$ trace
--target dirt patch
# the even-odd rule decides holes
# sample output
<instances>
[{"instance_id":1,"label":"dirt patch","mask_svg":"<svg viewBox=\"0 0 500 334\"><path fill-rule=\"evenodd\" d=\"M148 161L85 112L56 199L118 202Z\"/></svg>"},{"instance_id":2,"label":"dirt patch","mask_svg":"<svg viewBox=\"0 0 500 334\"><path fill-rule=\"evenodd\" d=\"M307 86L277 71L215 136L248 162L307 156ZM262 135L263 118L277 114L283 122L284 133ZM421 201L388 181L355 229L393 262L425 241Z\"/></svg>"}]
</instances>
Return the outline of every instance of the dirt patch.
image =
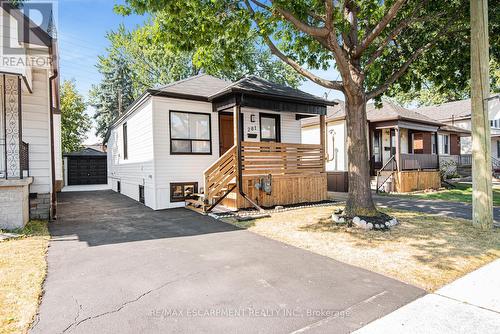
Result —
<instances>
[{"instance_id":1,"label":"dirt patch","mask_svg":"<svg viewBox=\"0 0 500 334\"><path fill-rule=\"evenodd\" d=\"M32 221L24 229L14 232L24 235L20 238L7 240L0 242L0 323L1 333L26 333L37 311L42 290L42 284L45 278L47 265L46 260L46 254L48 246L49 236L47 228L47 222L39 221Z\"/></svg>"}]
</instances>

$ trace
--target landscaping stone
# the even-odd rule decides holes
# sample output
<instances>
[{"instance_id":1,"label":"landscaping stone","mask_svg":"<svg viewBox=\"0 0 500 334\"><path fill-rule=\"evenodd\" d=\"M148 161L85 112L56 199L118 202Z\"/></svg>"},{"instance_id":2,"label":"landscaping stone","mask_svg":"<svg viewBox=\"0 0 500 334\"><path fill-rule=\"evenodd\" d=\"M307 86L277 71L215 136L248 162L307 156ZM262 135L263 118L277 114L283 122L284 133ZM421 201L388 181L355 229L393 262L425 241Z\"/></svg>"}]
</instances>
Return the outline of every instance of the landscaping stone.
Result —
<instances>
[{"instance_id":1,"label":"landscaping stone","mask_svg":"<svg viewBox=\"0 0 500 334\"><path fill-rule=\"evenodd\" d=\"M332 220L336 223L345 223L345 219L344 217L340 217L338 214L334 213L333 215L332 213Z\"/></svg>"},{"instance_id":2,"label":"landscaping stone","mask_svg":"<svg viewBox=\"0 0 500 334\"><path fill-rule=\"evenodd\" d=\"M366 229L371 229L369 230L373 229L373 224L371 223L367 223L366 227L368 228Z\"/></svg>"}]
</instances>

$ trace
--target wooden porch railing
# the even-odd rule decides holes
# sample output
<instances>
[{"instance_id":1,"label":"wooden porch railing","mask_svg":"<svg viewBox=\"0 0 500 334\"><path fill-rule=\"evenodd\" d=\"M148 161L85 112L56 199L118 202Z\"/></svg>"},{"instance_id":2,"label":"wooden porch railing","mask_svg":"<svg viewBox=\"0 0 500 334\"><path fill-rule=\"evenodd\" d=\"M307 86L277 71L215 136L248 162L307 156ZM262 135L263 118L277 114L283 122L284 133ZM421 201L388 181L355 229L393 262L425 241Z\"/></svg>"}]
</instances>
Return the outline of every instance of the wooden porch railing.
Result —
<instances>
[{"instance_id":1,"label":"wooden porch railing","mask_svg":"<svg viewBox=\"0 0 500 334\"><path fill-rule=\"evenodd\" d=\"M234 145L227 151L213 164L204 172L204 190L205 198L209 203L223 191L228 188L229 184L232 182L236 183L236 178L238 170L237 165L237 155L236 146Z\"/></svg>"},{"instance_id":2,"label":"wooden porch railing","mask_svg":"<svg viewBox=\"0 0 500 334\"><path fill-rule=\"evenodd\" d=\"M459 157L459 165L462 166L471 166L472 164L472 154L461 154Z\"/></svg>"},{"instance_id":3,"label":"wooden porch railing","mask_svg":"<svg viewBox=\"0 0 500 334\"><path fill-rule=\"evenodd\" d=\"M438 156L435 154L401 154L401 170L410 170L433 169L439 169L438 162Z\"/></svg>"},{"instance_id":4,"label":"wooden porch railing","mask_svg":"<svg viewBox=\"0 0 500 334\"><path fill-rule=\"evenodd\" d=\"M324 172L325 168L324 153L321 145L311 144L295 144L267 142L248 142L246 141L241 143L241 155L242 159L241 164L242 173L244 176L249 175L265 175L270 174L274 175L315 173Z\"/></svg>"}]
</instances>

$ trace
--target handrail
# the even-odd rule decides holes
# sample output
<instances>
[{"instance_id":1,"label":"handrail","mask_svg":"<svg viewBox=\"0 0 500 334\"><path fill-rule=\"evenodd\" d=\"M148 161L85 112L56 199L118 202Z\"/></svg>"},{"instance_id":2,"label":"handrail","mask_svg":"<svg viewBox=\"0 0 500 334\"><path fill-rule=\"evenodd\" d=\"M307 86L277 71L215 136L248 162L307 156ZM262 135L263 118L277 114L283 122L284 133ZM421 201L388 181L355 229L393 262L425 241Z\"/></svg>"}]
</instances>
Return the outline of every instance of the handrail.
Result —
<instances>
[{"instance_id":1,"label":"handrail","mask_svg":"<svg viewBox=\"0 0 500 334\"><path fill-rule=\"evenodd\" d=\"M492 157L492 166L493 168L497 167L495 168L500 168L500 160L492 156L491 159Z\"/></svg>"},{"instance_id":2,"label":"handrail","mask_svg":"<svg viewBox=\"0 0 500 334\"><path fill-rule=\"evenodd\" d=\"M232 181L236 178L237 174L236 144L234 145L226 152L204 172L204 189L205 199L208 204L224 189L227 188L231 181Z\"/></svg>"},{"instance_id":3,"label":"handrail","mask_svg":"<svg viewBox=\"0 0 500 334\"><path fill-rule=\"evenodd\" d=\"M392 155L390 158L383 166L379 171L380 173L380 171L385 169L385 168L391 161L392 160L397 164L396 160L395 159L395 155ZM392 169L393 171L393 168Z\"/></svg>"},{"instance_id":4,"label":"handrail","mask_svg":"<svg viewBox=\"0 0 500 334\"><path fill-rule=\"evenodd\" d=\"M385 163L381 169L377 171L376 184L376 193L378 193L381 187L386 183L389 178L391 178L394 172L394 163L398 164L397 163L395 157L395 155L392 155L389 160ZM379 180L380 174L391 161L395 162L392 164L391 165L391 173L379 186Z\"/></svg>"},{"instance_id":5,"label":"handrail","mask_svg":"<svg viewBox=\"0 0 500 334\"><path fill-rule=\"evenodd\" d=\"M234 151L236 147L236 145L234 145L230 148L211 165L203 172L204 174L209 173L215 169L221 159L224 159L231 154L234 154L233 150Z\"/></svg>"}]
</instances>

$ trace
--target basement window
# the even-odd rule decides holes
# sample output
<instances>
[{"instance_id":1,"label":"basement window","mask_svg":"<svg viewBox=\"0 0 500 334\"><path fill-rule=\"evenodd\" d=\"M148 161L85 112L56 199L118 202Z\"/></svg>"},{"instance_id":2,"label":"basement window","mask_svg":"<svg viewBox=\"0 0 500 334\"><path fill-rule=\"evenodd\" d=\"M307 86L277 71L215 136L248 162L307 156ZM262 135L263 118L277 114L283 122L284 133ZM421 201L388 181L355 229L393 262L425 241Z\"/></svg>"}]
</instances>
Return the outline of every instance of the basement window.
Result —
<instances>
[{"instance_id":1,"label":"basement window","mask_svg":"<svg viewBox=\"0 0 500 334\"><path fill-rule=\"evenodd\" d=\"M183 183L170 183L170 201L173 202L180 202L184 201L189 197L194 194L198 192L198 183L196 182L185 182Z\"/></svg>"},{"instance_id":2,"label":"basement window","mask_svg":"<svg viewBox=\"0 0 500 334\"><path fill-rule=\"evenodd\" d=\"M139 185L139 202L143 204L145 204L144 185L143 187L143 185Z\"/></svg>"}]
</instances>

